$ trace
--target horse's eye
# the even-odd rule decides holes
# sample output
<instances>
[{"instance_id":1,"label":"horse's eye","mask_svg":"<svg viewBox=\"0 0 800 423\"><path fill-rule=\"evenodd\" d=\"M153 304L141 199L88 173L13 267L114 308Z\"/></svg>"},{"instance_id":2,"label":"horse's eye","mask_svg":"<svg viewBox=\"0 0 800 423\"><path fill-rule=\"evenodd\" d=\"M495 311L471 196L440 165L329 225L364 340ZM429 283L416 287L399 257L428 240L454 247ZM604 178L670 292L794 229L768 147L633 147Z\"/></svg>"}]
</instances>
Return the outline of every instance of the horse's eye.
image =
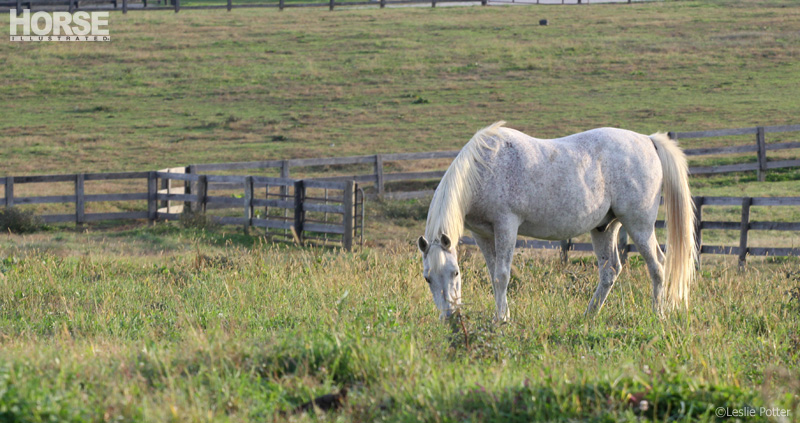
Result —
<instances>
[{"instance_id":1,"label":"horse's eye","mask_svg":"<svg viewBox=\"0 0 800 423\"><path fill-rule=\"evenodd\" d=\"M429 277L425 277L426 282L429 284L431 284L431 281Z\"/></svg>"},{"instance_id":2,"label":"horse's eye","mask_svg":"<svg viewBox=\"0 0 800 423\"><path fill-rule=\"evenodd\" d=\"M453 277L457 277L459 275L459 271L455 271Z\"/></svg>"}]
</instances>

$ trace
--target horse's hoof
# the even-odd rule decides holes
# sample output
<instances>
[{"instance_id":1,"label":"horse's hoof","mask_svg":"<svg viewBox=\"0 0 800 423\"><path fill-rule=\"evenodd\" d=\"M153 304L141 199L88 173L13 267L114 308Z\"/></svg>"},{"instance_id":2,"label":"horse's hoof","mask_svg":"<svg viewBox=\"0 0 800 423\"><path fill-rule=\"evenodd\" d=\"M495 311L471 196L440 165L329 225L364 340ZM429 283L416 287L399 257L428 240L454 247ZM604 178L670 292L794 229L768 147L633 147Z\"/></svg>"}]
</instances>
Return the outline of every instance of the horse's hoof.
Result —
<instances>
[{"instance_id":1,"label":"horse's hoof","mask_svg":"<svg viewBox=\"0 0 800 423\"><path fill-rule=\"evenodd\" d=\"M493 320L494 325L499 326L505 325L510 323L511 321L510 316L506 316L502 318L495 317Z\"/></svg>"}]
</instances>

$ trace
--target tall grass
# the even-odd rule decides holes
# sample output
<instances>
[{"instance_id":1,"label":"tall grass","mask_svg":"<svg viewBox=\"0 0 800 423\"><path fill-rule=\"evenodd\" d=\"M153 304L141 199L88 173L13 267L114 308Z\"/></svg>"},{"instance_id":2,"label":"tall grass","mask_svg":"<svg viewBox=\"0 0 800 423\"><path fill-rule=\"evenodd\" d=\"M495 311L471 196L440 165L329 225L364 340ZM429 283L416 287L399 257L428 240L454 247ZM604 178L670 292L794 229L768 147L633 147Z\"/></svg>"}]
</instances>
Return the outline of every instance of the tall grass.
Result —
<instances>
[{"instance_id":1,"label":"tall grass","mask_svg":"<svg viewBox=\"0 0 800 423\"><path fill-rule=\"evenodd\" d=\"M796 261L761 263L742 274L725 266L705 266L688 314L658 320L651 311L649 279L640 260L630 260L599 318L587 321L581 316L597 280L591 260L576 260L567 265L527 252L518 255L510 290L513 323L498 327L490 323L494 305L482 260L476 250L464 250L462 266L466 307L456 332L438 321L412 245L396 244L387 249L340 253L271 246L214 248L199 237L192 251L157 257L128 257L96 251L84 256L61 256L32 250L22 256L4 248L0 276L0 416L11 421L241 421L293 418L278 413L345 385L351 390L345 409L324 419L407 421L448 421L633 420L640 418L712 421L716 407L779 407L798 414L800 363L800 279Z\"/></svg>"}]
</instances>

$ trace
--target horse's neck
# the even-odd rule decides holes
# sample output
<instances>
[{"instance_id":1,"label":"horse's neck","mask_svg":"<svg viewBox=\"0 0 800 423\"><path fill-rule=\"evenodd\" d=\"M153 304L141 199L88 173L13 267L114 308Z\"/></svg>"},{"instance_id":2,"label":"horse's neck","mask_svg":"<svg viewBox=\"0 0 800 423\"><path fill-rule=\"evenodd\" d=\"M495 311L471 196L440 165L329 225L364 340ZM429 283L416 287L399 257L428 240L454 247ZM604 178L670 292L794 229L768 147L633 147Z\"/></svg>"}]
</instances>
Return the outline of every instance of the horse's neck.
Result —
<instances>
[{"instance_id":1,"label":"horse's neck","mask_svg":"<svg viewBox=\"0 0 800 423\"><path fill-rule=\"evenodd\" d=\"M457 242L464 230L464 221L476 191L481 184L480 172L479 167L488 165L484 155L497 150L497 144L489 141L491 137L495 136L504 122L499 122L478 132L462 150L451 164L441 182L434 197L429 210L426 232L426 236L430 239L436 239L441 233L445 233L452 239Z\"/></svg>"},{"instance_id":2,"label":"horse's neck","mask_svg":"<svg viewBox=\"0 0 800 423\"><path fill-rule=\"evenodd\" d=\"M442 189L434 196L429 213L426 229L426 237L432 240L438 239L442 233L446 234L453 240L457 242L464 230L464 224L466 212L468 205L463 197L464 193L460 191L455 191L451 190L446 187L441 187Z\"/></svg>"}]
</instances>

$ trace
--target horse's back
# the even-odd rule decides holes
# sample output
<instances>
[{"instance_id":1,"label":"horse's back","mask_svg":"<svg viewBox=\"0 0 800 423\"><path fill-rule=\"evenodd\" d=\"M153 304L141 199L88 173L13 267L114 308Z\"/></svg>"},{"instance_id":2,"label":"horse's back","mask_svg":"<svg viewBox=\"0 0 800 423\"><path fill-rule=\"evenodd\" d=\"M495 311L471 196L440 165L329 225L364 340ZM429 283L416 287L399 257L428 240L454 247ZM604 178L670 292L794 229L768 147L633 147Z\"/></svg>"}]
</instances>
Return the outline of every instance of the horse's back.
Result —
<instances>
[{"instance_id":1,"label":"horse's back","mask_svg":"<svg viewBox=\"0 0 800 423\"><path fill-rule=\"evenodd\" d=\"M503 128L500 137L506 144L501 144L498 153L502 152L503 146L507 149L519 149L521 154L517 154L516 158L530 166L538 166L550 174L554 171L561 171L567 173L571 170L585 171L592 170L608 171L616 169L636 172L629 176L646 176L641 174L660 175L660 165L655 147L648 136L628 130L604 127L590 130L556 139L537 139L514 129Z\"/></svg>"},{"instance_id":2,"label":"horse's back","mask_svg":"<svg viewBox=\"0 0 800 423\"><path fill-rule=\"evenodd\" d=\"M648 136L628 130L610 127L602 127L554 139L539 139L510 128L502 128L500 135L505 139L514 142L551 150L575 154L590 154L611 153L617 155L622 154L624 158L632 151L638 151L646 156L637 155L638 158L646 159L648 158L657 159L653 144Z\"/></svg>"},{"instance_id":3,"label":"horse's back","mask_svg":"<svg viewBox=\"0 0 800 423\"><path fill-rule=\"evenodd\" d=\"M497 137L497 148L495 164L506 169L515 168L515 174L520 175L517 171L520 167L538 171L544 175L557 177L577 171L609 171L615 169L637 172L629 176L641 176L640 171L650 175L660 174L660 165L655 147L648 136L627 130L615 128L599 128L555 139L538 139L511 128L502 128Z\"/></svg>"}]
</instances>

